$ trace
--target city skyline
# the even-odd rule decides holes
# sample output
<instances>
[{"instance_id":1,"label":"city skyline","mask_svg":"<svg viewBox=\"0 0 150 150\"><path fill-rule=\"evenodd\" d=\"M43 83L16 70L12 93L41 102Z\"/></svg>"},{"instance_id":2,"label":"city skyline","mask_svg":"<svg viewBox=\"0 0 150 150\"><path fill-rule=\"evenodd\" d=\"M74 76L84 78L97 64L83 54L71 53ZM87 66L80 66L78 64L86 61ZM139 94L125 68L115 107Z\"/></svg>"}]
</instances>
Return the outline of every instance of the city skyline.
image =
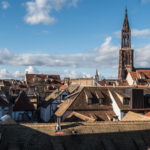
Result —
<instances>
[{"instance_id":1,"label":"city skyline","mask_svg":"<svg viewBox=\"0 0 150 150\"><path fill-rule=\"evenodd\" d=\"M20 3L15 0L13 4L10 0L1 2L0 16L1 20L0 39L1 43L0 50L1 57L0 66L0 78L23 78L25 72L34 73L39 73L60 74L62 78L66 76L75 77L89 77L95 74L96 69L98 69L99 73L106 77L113 78L117 78L119 57L118 57L121 44L120 33L122 26L126 7L127 5L132 38L132 47L135 51L135 66L140 67L149 67L150 62L149 59L149 53L150 45L149 41L150 37L150 21L148 20L149 14L150 0L135 0L131 2L130 1L118 0L112 2L109 0L101 2L97 0L94 3L88 0L67 0L48 0L24 1Z\"/></svg>"}]
</instances>

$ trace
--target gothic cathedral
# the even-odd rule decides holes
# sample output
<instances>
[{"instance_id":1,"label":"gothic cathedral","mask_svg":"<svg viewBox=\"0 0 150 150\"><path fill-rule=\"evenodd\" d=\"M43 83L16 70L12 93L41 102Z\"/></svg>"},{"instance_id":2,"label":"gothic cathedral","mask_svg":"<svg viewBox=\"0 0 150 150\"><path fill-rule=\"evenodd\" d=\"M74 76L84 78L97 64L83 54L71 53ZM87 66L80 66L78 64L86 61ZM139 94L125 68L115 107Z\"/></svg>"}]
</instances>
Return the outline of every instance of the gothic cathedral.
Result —
<instances>
[{"instance_id":1,"label":"gothic cathedral","mask_svg":"<svg viewBox=\"0 0 150 150\"><path fill-rule=\"evenodd\" d=\"M131 32L128 19L127 8L125 11L125 16L123 26L121 33L121 48L119 52L119 65L118 76L119 80L125 80L128 73L129 72L134 70L133 61L133 50L131 48Z\"/></svg>"}]
</instances>

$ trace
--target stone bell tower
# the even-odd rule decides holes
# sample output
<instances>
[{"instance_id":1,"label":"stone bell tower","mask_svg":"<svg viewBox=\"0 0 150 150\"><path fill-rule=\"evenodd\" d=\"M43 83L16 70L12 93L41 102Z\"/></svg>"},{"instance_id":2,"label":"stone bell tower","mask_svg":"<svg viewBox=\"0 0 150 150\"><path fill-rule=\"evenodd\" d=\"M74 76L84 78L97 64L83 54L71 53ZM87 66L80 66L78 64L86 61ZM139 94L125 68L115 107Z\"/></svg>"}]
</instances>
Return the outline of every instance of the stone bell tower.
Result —
<instances>
[{"instance_id":1,"label":"stone bell tower","mask_svg":"<svg viewBox=\"0 0 150 150\"><path fill-rule=\"evenodd\" d=\"M121 48L119 52L119 63L118 78L121 80L125 80L128 72L131 71L133 71L133 50L131 48L131 32L128 19L127 10L126 8L125 12L125 16L123 26L121 33Z\"/></svg>"}]
</instances>

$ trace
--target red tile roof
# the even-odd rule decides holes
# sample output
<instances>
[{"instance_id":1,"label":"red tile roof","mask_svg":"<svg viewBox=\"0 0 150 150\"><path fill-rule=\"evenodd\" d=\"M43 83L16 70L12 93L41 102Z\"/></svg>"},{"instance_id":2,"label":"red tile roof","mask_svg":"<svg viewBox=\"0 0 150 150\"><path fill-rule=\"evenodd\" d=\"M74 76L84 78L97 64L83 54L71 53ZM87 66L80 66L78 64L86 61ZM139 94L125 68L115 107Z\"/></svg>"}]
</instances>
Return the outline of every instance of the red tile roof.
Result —
<instances>
[{"instance_id":1,"label":"red tile roof","mask_svg":"<svg viewBox=\"0 0 150 150\"><path fill-rule=\"evenodd\" d=\"M60 76L59 75L55 75L41 74L26 74L26 80L27 84L33 84L35 81L34 80L36 77L41 79L44 80L52 80L61 81Z\"/></svg>"},{"instance_id":2,"label":"red tile roof","mask_svg":"<svg viewBox=\"0 0 150 150\"><path fill-rule=\"evenodd\" d=\"M61 85L59 89L61 90L65 90L68 86L66 85L62 85L62 87Z\"/></svg>"},{"instance_id":3,"label":"red tile roof","mask_svg":"<svg viewBox=\"0 0 150 150\"><path fill-rule=\"evenodd\" d=\"M138 70L130 72L131 76L133 79L138 78L140 78L140 74L143 75L148 79L150 79L150 70Z\"/></svg>"},{"instance_id":4,"label":"red tile roof","mask_svg":"<svg viewBox=\"0 0 150 150\"><path fill-rule=\"evenodd\" d=\"M105 86L106 82L107 81L103 80L98 82L101 86Z\"/></svg>"},{"instance_id":5,"label":"red tile roof","mask_svg":"<svg viewBox=\"0 0 150 150\"><path fill-rule=\"evenodd\" d=\"M150 117L150 112L148 112L144 115Z\"/></svg>"}]
</instances>

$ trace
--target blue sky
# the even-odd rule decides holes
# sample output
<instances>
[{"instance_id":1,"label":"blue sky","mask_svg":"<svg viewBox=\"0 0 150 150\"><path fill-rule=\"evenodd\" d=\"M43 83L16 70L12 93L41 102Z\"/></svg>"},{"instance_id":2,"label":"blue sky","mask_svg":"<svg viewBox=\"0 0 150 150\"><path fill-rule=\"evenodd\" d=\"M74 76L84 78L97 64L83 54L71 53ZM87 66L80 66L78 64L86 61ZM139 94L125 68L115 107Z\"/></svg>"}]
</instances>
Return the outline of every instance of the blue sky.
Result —
<instances>
[{"instance_id":1,"label":"blue sky","mask_svg":"<svg viewBox=\"0 0 150 150\"><path fill-rule=\"evenodd\" d=\"M135 51L135 66L140 67L150 67L150 21L149 17L150 11L150 0L93 0L25 0L20 1L16 0L0 0L0 78L22 78L26 70L30 73L39 73L60 74L63 78L64 76L77 77L87 77L95 75L95 70L98 69L100 74L108 78L112 78L117 76L118 62L118 55L120 47L120 31L122 27L124 16L126 6L127 6L130 25L132 30L132 47Z\"/></svg>"}]
</instances>

